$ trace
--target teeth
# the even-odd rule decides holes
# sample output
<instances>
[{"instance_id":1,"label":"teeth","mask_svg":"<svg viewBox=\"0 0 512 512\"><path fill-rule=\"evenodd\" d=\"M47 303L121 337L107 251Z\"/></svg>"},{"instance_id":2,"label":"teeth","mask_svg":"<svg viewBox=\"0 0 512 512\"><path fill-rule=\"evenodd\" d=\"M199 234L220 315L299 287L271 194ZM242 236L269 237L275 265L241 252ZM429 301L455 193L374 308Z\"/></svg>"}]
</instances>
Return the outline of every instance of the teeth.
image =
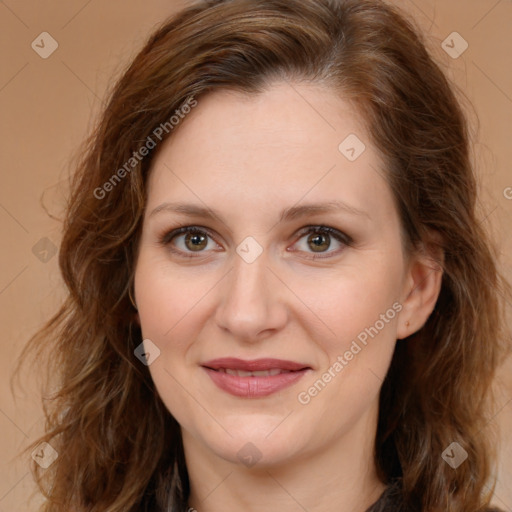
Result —
<instances>
[{"instance_id":1,"label":"teeth","mask_svg":"<svg viewBox=\"0 0 512 512\"><path fill-rule=\"evenodd\" d=\"M224 369L223 368L218 370L234 376L245 377L261 377L274 376L278 375L282 373L289 373L289 370L282 370L277 368L275 369L255 371L249 371L230 369Z\"/></svg>"},{"instance_id":2,"label":"teeth","mask_svg":"<svg viewBox=\"0 0 512 512\"><path fill-rule=\"evenodd\" d=\"M270 369L272 370L260 371L256 371L252 372L253 375L258 377L269 376L277 375L282 372L278 369Z\"/></svg>"}]
</instances>

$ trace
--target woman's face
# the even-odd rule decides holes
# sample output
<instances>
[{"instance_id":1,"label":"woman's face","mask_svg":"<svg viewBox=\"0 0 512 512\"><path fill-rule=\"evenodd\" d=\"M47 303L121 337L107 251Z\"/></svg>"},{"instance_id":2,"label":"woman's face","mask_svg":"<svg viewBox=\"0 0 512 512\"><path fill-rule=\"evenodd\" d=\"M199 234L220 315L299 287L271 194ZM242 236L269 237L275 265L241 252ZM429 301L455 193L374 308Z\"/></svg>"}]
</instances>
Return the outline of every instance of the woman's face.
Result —
<instances>
[{"instance_id":1,"label":"woman's face","mask_svg":"<svg viewBox=\"0 0 512 512\"><path fill-rule=\"evenodd\" d=\"M397 337L402 337L405 321L402 303L410 289L407 261L402 251L399 220L390 189L383 178L382 165L357 114L350 105L322 86L277 84L261 94L248 96L223 90L202 98L156 155L149 178L147 206L135 275L135 297L146 350L153 354L149 369L163 402L182 427L186 452L247 464L282 464L341 446L356 447L375 437L379 390L389 366ZM172 233L180 228L190 228L191 232Z\"/></svg>"}]
</instances>

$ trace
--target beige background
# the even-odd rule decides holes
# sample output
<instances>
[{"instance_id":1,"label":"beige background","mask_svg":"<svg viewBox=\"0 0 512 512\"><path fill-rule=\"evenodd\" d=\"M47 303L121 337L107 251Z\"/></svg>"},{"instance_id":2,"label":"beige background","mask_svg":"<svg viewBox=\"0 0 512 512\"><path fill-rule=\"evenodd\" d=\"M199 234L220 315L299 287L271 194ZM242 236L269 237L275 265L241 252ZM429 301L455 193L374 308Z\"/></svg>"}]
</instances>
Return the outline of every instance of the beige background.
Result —
<instances>
[{"instance_id":1,"label":"beige background","mask_svg":"<svg viewBox=\"0 0 512 512\"><path fill-rule=\"evenodd\" d=\"M117 76L158 22L185 3L175 0L84 1L0 0L0 43L2 50L0 73L1 150L0 224L2 243L0 258L0 328L1 332L0 443L0 512L37 510L38 497L27 501L33 488L26 458L16 458L17 452L36 437L43 427L36 382L31 376L26 376L26 391L16 390L16 401L9 390L9 379L16 357L25 341L56 308L63 295L54 246L58 246L60 223L49 217L44 208L56 217L60 215L71 158L100 110L106 88L113 75ZM512 145L510 140L512 124L512 1L505 0L395 0L396 4L407 10L426 30L433 51L450 77L459 84L471 101L480 120L480 128L476 135L475 154L482 179L482 221L499 239L506 273L512 278L510 221L512 214ZM498 411L492 420L502 431L501 459L495 501L503 510L512 511L512 404L511 363L506 361L497 383L500 390ZM453 59L443 50L442 43L455 30L470 45L459 58ZM41 58L30 45L43 32L48 32L58 43L58 49L46 59ZM461 49L460 42L449 38L446 43Z\"/></svg>"}]
</instances>

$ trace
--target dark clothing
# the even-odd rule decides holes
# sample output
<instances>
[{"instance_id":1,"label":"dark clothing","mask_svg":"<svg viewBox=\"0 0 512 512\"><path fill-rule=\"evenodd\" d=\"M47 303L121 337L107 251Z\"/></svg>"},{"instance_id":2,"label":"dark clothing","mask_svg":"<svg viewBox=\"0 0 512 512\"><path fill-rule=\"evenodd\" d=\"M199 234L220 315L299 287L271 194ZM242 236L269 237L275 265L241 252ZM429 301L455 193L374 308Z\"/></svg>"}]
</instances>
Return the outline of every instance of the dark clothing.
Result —
<instances>
[{"instance_id":1,"label":"dark clothing","mask_svg":"<svg viewBox=\"0 0 512 512\"><path fill-rule=\"evenodd\" d=\"M407 511L403 503L401 489L401 479L397 479L391 483L376 502L368 508L366 512L407 512ZM484 512L504 512L497 508L489 508Z\"/></svg>"},{"instance_id":2,"label":"dark clothing","mask_svg":"<svg viewBox=\"0 0 512 512\"><path fill-rule=\"evenodd\" d=\"M402 502L401 487L401 479L397 479L391 483L376 502L368 508L366 512L406 512Z\"/></svg>"}]
</instances>

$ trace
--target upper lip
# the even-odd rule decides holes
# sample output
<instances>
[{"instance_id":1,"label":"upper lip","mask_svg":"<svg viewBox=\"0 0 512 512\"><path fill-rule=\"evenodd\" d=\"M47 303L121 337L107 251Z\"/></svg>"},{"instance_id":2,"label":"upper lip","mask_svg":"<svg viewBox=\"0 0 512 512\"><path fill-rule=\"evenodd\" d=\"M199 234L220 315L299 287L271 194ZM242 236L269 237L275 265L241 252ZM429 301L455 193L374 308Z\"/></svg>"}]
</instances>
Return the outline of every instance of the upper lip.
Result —
<instances>
[{"instance_id":1,"label":"upper lip","mask_svg":"<svg viewBox=\"0 0 512 512\"><path fill-rule=\"evenodd\" d=\"M202 366L205 367L216 370L223 369L229 369L247 371L261 371L275 369L294 371L310 368L308 365L292 361L272 358L264 358L252 360L244 360L236 358L226 357L228 358L219 358L202 363Z\"/></svg>"}]
</instances>

